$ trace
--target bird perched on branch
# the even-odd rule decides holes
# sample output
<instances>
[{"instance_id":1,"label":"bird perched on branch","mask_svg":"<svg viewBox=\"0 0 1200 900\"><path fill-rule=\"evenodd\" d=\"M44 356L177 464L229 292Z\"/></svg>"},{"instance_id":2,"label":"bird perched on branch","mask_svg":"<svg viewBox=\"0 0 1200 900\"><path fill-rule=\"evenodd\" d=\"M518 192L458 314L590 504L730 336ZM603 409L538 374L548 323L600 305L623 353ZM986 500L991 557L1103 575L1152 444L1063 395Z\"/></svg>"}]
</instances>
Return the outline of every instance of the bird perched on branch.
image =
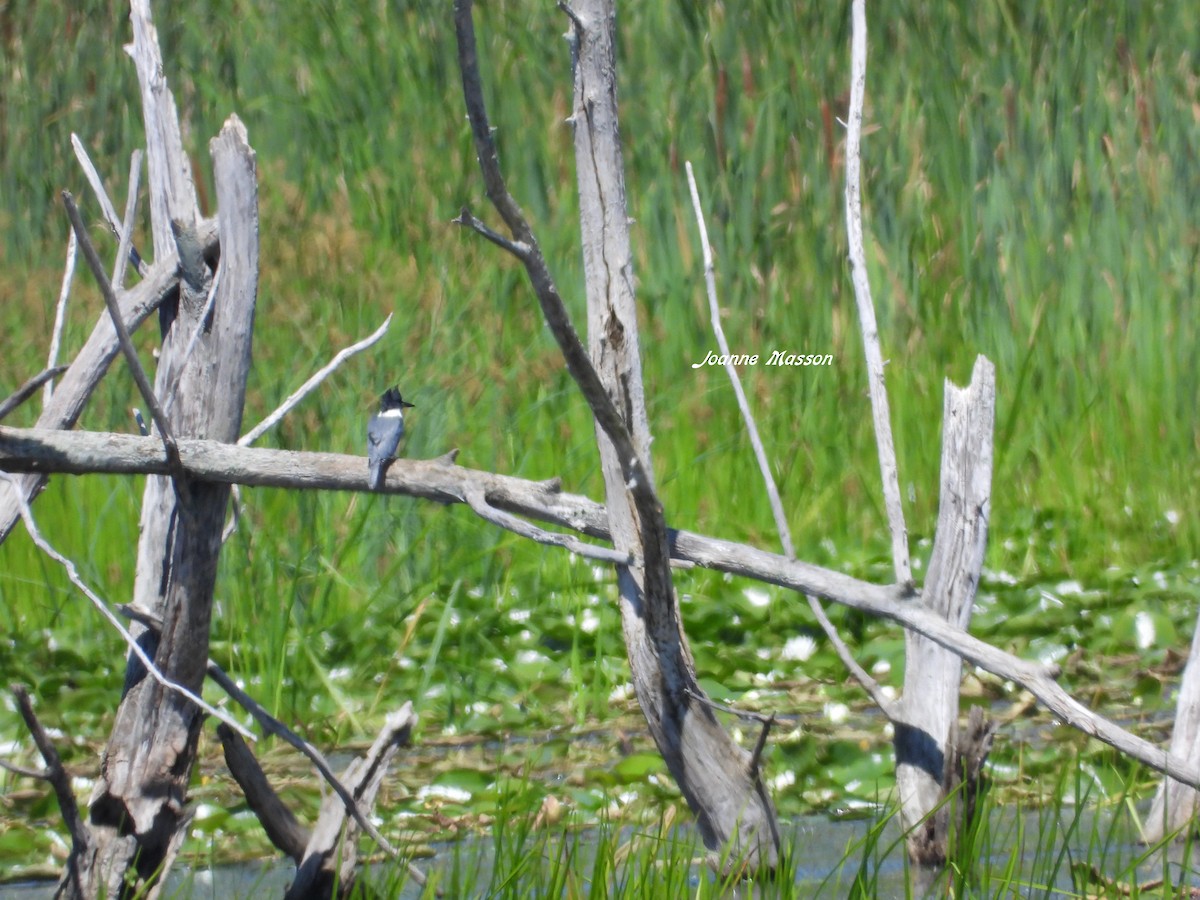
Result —
<instances>
[{"instance_id":1,"label":"bird perched on branch","mask_svg":"<svg viewBox=\"0 0 1200 900\"><path fill-rule=\"evenodd\" d=\"M387 467L394 459L401 439L405 433L403 413L404 408L414 408L414 404L404 401L397 387L392 387L382 395L379 412L371 417L368 428L369 483L372 490L378 490L383 486Z\"/></svg>"}]
</instances>

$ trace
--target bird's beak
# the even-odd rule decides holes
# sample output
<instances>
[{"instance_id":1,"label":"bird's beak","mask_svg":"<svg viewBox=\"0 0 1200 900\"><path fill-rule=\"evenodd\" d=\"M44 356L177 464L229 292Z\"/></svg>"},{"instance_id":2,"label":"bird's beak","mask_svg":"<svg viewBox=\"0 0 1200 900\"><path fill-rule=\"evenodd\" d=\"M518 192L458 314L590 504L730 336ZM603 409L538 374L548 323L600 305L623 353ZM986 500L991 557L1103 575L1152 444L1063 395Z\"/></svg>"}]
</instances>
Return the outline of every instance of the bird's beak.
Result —
<instances>
[{"instance_id":1,"label":"bird's beak","mask_svg":"<svg viewBox=\"0 0 1200 900\"><path fill-rule=\"evenodd\" d=\"M401 401L401 406L404 408L415 408L415 405L406 401Z\"/></svg>"}]
</instances>

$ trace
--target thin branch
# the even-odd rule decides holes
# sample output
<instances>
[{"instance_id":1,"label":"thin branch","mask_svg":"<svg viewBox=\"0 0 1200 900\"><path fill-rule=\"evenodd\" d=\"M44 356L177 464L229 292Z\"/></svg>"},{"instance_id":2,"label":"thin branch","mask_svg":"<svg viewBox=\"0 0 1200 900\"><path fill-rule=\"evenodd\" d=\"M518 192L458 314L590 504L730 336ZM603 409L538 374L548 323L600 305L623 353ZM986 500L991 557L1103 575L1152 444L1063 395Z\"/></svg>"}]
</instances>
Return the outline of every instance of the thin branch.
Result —
<instances>
[{"instance_id":1,"label":"thin branch","mask_svg":"<svg viewBox=\"0 0 1200 900\"><path fill-rule=\"evenodd\" d=\"M240 689L232 679L214 662L210 660L207 669L208 675L256 720L265 732L278 736L307 757L343 803L347 811L358 825L391 857L397 857L400 853L378 830L362 812L351 792L343 785L321 753L313 746L272 716L250 696Z\"/></svg>"},{"instance_id":2,"label":"thin branch","mask_svg":"<svg viewBox=\"0 0 1200 900\"><path fill-rule=\"evenodd\" d=\"M71 780L54 745L34 712L27 688L21 684L13 684L10 689L16 699L20 713L47 767L46 778L53 787L61 814L71 836L73 844L80 850L88 845L89 835L80 815L71 785Z\"/></svg>"},{"instance_id":3,"label":"thin branch","mask_svg":"<svg viewBox=\"0 0 1200 900\"><path fill-rule=\"evenodd\" d=\"M132 234L136 215L142 153L141 149L135 149L131 155L128 196L125 214L120 231L118 251L111 280L116 290L122 290L126 266L132 244Z\"/></svg>"},{"instance_id":4,"label":"thin branch","mask_svg":"<svg viewBox=\"0 0 1200 900\"><path fill-rule=\"evenodd\" d=\"M912 579L907 535L902 506L895 449L890 423L890 416L881 346L866 266L862 220L860 152L866 72L866 25L864 0L852 0L851 87L846 149L846 206L848 239L852 278L862 333L883 489L891 536L894 566L897 582L911 585Z\"/></svg>"},{"instance_id":5,"label":"thin branch","mask_svg":"<svg viewBox=\"0 0 1200 900\"><path fill-rule=\"evenodd\" d=\"M776 720L775 714L770 714L762 724L759 734L748 765L749 770L757 777L760 770L761 760L771 728L774 724Z\"/></svg>"},{"instance_id":6,"label":"thin branch","mask_svg":"<svg viewBox=\"0 0 1200 900\"><path fill-rule=\"evenodd\" d=\"M153 679L166 689L178 693L218 720L224 722L250 740L254 740L252 733L233 719L210 705L199 696L186 688L166 678L138 642L111 610L108 604L83 581L73 561L58 552L41 534L32 515L31 510L14 477L6 471L0 471L0 479L9 483L19 507L20 516L30 537L41 550L63 567L69 579L88 599L101 614L118 632L130 650L139 660Z\"/></svg>"},{"instance_id":7,"label":"thin branch","mask_svg":"<svg viewBox=\"0 0 1200 900\"><path fill-rule=\"evenodd\" d=\"M237 703L256 720L265 732L278 736L309 759L317 770L343 802L355 821L391 856L397 856L398 852L377 830L362 813L349 790L342 784L320 751L266 711L256 700L240 688L216 662L210 659L207 663L206 673ZM163 625L161 618L129 605L123 605L119 609L120 613L157 633L161 633ZM246 728L221 715L221 721L232 727L243 737L251 736Z\"/></svg>"},{"instance_id":8,"label":"thin branch","mask_svg":"<svg viewBox=\"0 0 1200 900\"><path fill-rule=\"evenodd\" d=\"M730 348L721 323L713 259L701 203L691 163L687 161L685 166L696 222L700 233L705 281L709 303L711 325L730 381L761 472L785 556L795 558L795 550L782 502L764 447L739 376L732 362Z\"/></svg>"},{"instance_id":9,"label":"thin branch","mask_svg":"<svg viewBox=\"0 0 1200 900\"><path fill-rule=\"evenodd\" d=\"M632 566L638 562L629 555L610 548L598 546L584 542L571 535L564 535L542 529L514 515L497 509L489 504L484 490L476 485L467 486L464 497L468 506L483 519L513 533L542 544L561 547L582 557L612 564Z\"/></svg>"},{"instance_id":10,"label":"thin branch","mask_svg":"<svg viewBox=\"0 0 1200 900\"><path fill-rule=\"evenodd\" d=\"M165 448L173 476L180 472L178 451L165 415L139 359L121 314L118 300L112 286L109 282L98 255L90 240L78 209L71 194L64 190L63 197L67 212L78 239L85 258L99 285L123 351L135 382L148 406Z\"/></svg>"},{"instance_id":11,"label":"thin branch","mask_svg":"<svg viewBox=\"0 0 1200 900\"><path fill-rule=\"evenodd\" d=\"M122 234L122 223L118 218L114 207L101 178L78 135L72 132L71 140L74 151L88 181L99 203L107 225L114 236L120 239ZM143 278L147 275L148 268L135 247L130 246L128 252L129 260Z\"/></svg>"},{"instance_id":12,"label":"thin branch","mask_svg":"<svg viewBox=\"0 0 1200 900\"><path fill-rule=\"evenodd\" d=\"M671 556L717 571L813 595L894 622L956 653L965 661L1031 692L1043 707L1067 725L1097 739L1175 779L1200 789L1200 768L1131 733L1084 706L1054 681L1060 670L1004 652L925 608L912 585L873 585L838 572L731 541L671 529L669 535ZM460 467L441 457L430 460L399 459L390 469L387 491L447 504L464 503L468 484L480 485L492 506L604 540L612 540L606 507L588 498L547 488L546 484ZM367 481L363 457L243 448L221 442L185 439L178 444L186 473L192 480L309 490L324 489L366 491ZM17 429L0 426L0 467L13 471L168 475L165 452L159 444L133 435L40 429Z\"/></svg>"},{"instance_id":13,"label":"thin branch","mask_svg":"<svg viewBox=\"0 0 1200 900\"><path fill-rule=\"evenodd\" d=\"M530 247L522 242L510 240L492 229L472 214L468 207L464 206L461 210L459 216L452 220L453 224L471 228L483 237L511 254L523 263L528 259L530 252Z\"/></svg>"},{"instance_id":14,"label":"thin branch","mask_svg":"<svg viewBox=\"0 0 1200 900\"><path fill-rule=\"evenodd\" d=\"M36 392L38 388L44 385L48 386L51 381L70 367L64 365L48 368L24 382L17 390L0 404L0 422Z\"/></svg>"},{"instance_id":15,"label":"thin branch","mask_svg":"<svg viewBox=\"0 0 1200 900\"><path fill-rule=\"evenodd\" d=\"M484 101L476 47L471 0L455 0L454 13L464 97L487 195L512 233L516 243L529 248L522 259L546 321L559 346L568 370L578 386L599 425L612 442L618 454L624 478L645 518L653 521L653 513L659 506L653 487L621 414L610 397L572 323L530 226L519 206L508 191L502 172Z\"/></svg>"},{"instance_id":16,"label":"thin branch","mask_svg":"<svg viewBox=\"0 0 1200 900\"><path fill-rule=\"evenodd\" d=\"M238 446L249 446L271 428L344 362L351 357L375 344L387 333L392 317L390 313L380 327L366 338L342 350L325 366L312 375L302 386L285 400L279 407L256 426L239 439Z\"/></svg>"},{"instance_id":17,"label":"thin branch","mask_svg":"<svg viewBox=\"0 0 1200 900\"><path fill-rule=\"evenodd\" d=\"M49 769L34 769L18 765L10 762L0 757L0 768L12 774L23 777L44 781L48 781L50 777Z\"/></svg>"},{"instance_id":18,"label":"thin branch","mask_svg":"<svg viewBox=\"0 0 1200 900\"><path fill-rule=\"evenodd\" d=\"M705 279L713 331L758 463L784 553L790 560L795 558L794 544L781 499L764 447L739 376L731 360L731 352L721 324L713 259L701 202L691 163L687 161L685 165L696 221L700 232ZM846 668L890 720L896 719L894 705L874 678L859 664L816 598L806 594L806 599L812 612Z\"/></svg>"},{"instance_id":19,"label":"thin branch","mask_svg":"<svg viewBox=\"0 0 1200 900\"><path fill-rule=\"evenodd\" d=\"M47 369L56 368L65 326L65 316L77 259L78 243L73 227L69 232L65 267L59 297L56 306L55 320L51 337L47 360ZM51 400L54 388L52 380L46 382L43 394L43 409Z\"/></svg>"},{"instance_id":20,"label":"thin branch","mask_svg":"<svg viewBox=\"0 0 1200 900\"><path fill-rule=\"evenodd\" d=\"M742 709L718 702L697 691L685 687L682 692L690 698L710 708L736 717L743 720L755 722L761 724L777 721L778 717L774 713L766 714L751 710Z\"/></svg>"}]
</instances>

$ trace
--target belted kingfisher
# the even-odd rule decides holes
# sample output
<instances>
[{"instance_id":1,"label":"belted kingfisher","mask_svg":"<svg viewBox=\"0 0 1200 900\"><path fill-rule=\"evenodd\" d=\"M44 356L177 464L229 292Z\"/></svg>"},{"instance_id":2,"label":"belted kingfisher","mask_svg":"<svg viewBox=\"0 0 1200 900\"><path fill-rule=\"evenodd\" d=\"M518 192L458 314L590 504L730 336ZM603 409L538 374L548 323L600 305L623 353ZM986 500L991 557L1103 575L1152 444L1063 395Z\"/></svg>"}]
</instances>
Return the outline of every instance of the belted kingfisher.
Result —
<instances>
[{"instance_id":1,"label":"belted kingfisher","mask_svg":"<svg viewBox=\"0 0 1200 900\"><path fill-rule=\"evenodd\" d=\"M405 432L403 416L403 408L413 408L414 404L404 401L397 387L392 387L382 395L379 412L371 417L368 428L369 483L372 490L378 490L383 486L387 467L394 460L399 443Z\"/></svg>"}]
</instances>

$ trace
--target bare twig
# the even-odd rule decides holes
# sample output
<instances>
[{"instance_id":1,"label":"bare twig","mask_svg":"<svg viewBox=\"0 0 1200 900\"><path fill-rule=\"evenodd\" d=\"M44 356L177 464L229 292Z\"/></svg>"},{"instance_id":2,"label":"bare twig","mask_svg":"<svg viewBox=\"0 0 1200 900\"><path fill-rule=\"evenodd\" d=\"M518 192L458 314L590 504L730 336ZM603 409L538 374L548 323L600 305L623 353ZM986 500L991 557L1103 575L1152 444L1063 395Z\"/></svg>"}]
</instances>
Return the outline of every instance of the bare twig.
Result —
<instances>
[{"instance_id":1,"label":"bare twig","mask_svg":"<svg viewBox=\"0 0 1200 900\"><path fill-rule=\"evenodd\" d=\"M127 260L131 256L132 236L137 207L142 151L136 148L131 155L127 203L124 217L119 235L119 245L111 281L116 290L122 290Z\"/></svg>"},{"instance_id":2,"label":"bare twig","mask_svg":"<svg viewBox=\"0 0 1200 900\"><path fill-rule=\"evenodd\" d=\"M731 352L721 324L712 254L697 186L692 167L689 160L685 165L695 216L700 234L706 287L709 302L711 323L717 343L754 451L767 493L784 553L790 560L795 558L794 544L780 495L758 430L739 376L731 360ZM893 704L873 677L859 664L816 598L806 594L806 600L819 624L847 669L889 719L895 718Z\"/></svg>"},{"instance_id":3,"label":"bare twig","mask_svg":"<svg viewBox=\"0 0 1200 900\"><path fill-rule=\"evenodd\" d=\"M64 191L63 196L65 207L80 244L83 254L99 285L123 351L135 382L148 406L165 448L173 477L181 473L178 451L166 417L138 357L120 311L119 302L87 233L82 218L71 194Z\"/></svg>"},{"instance_id":4,"label":"bare twig","mask_svg":"<svg viewBox=\"0 0 1200 900\"><path fill-rule=\"evenodd\" d=\"M895 449L891 429L883 359L866 266L862 220L860 155L866 70L866 26L864 0L852 0L852 73L846 149L846 201L847 227L852 278L862 332L883 489L891 536L894 566L897 582L911 585L912 578L907 535L902 506Z\"/></svg>"},{"instance_id":5,"label":"bare twig","mask_svg":"<svg viewBox=\"0 0 1200 900\"><path fill-rule=\"evenodd\" d=\"M315 373L298 389L292 394L273 412L260 423L240 438L238 442L239 446L249 446L277 423L309 393L322 382L346 360L377 343L387 333L392 317L390 313L379 328L366 338L338 352L331 361Z\"/></svg>"},{"instance_id":6,"label":"bare twig","mask_svg":"<svg viewBox=\"0 0 1200 900\"><path fill-rule=\"evenodd\" d=\"M91 160L86 149L77 134L72 133L71 140L75 154L99 203L106 222L112 234L120 240L122 233L122 224L116 213L114 206L104 186L103 181ZM129 260L142 277L146 276L148 268L136 248L129 246L128 251Z\"/></svg>"},{"instance_id":7,"label":"bare twig","mask_svg":"<svg viewBox=\"0 0 1200 900\"><path fill-rule=\"evenodd\" d=\"M472 214L468 208L464 206L452 223L471 228L483 237L511 254L519 260L523 262L529 258L530 248L526 243L510 240L492 229Z\"/></svg>"},{"instance_id":8,"label":"bare twig","mask_svg":"<svg viewBox=\"0 0 1200 900\"><path fill-rule=\"evenodd\" d=\"M766 714L751 710L742 709L715 701L699 692L686 687L683 692L692 699L710 708L736 717L743 720L764 724L775 721L779 718L773 713Z\"/></svg>"},{"instance_id":9,"label":"bare twig","mask_svg":"<svg viewBox=\"0 0 1200 900\"><path fill-rule=\"evenodd\" d=\"M19 507L20 515L30 537L40 549L63 567L69 579L88 599L101 614L118 632L131 651L139 660L153 679L166 689L178 693L218 720L224 722L252 741L255 737L243 726L205 701L199 696L186 688L166 678L135 639L112 611L107 603L83 581L73 561L58 552L40 533L29 506L12 475L5 471L0 471L0 479L10 484Z\"/></svg>"},{"instance_id":10,"label":"bare twig","mask_svg":"<svg viewBox=\"0 0 1200 900\"><path fill-rule=\"evenodd\" d=\"M465 491L464 498L468 506L480 517L518 535L546 545L562 547L582 557L620 565L635 565L636 561L628 555L607 547L602 547L584 542L571 535L565 535L547 531L514 515L495 508L488 503L485 490L472 484Z\"/></svg>"},{"instance_id":11,"label":"bare twig","mask_svg":"<svg viewBox=\"0 0 1200 900\"><path fill-rule=\"evenodd\" d=\"M0 758L0 768L12 774L23 777L39 780L48 781L50 777L48 769L33 769L15 764Z\"/></svg>"},{"instance_id":12,"label":"bare twig","mask_svg":"<svg viewBox=\"0 0 1200 900\"><path fill-rule=\"evenodd\" d=\"M55 320L51 337L47 360L47 369L56 368L65 326L66 311L77 258L78 242L73 228L70 228L65 266L59 297L56 306ZM53 395L53 381L46 382L43 394L43 408L49 403Z\"/></svg>"},{"instance_id":13,"label":"bare twig","mask_svg":"<svg viewBox=\"0 0 1200 900\"><path fill-rule=\"evenodd\" d=\"M47 767L45 778L49 781L54 790L61 814L75 845L79 848L87 847L88 833L80 815L71 785L71 780L54 745L34 712L27 688L21 684L13 684L10 689L16 699L20 713Z\"/></svg>"},{"instance_id":14,"label":"bare twig","mask_svg":"<svg viewBox=\"0 0 1200 900\"><path fill-rule=\"evenodd\" d=\"M49 384L53 379L67 370L68 366L62 365L46 369L29 379L0 404L0 422L34 394L39 387Z\"/></svg>"},{"instance_id":15,"label":"bare twig","mask_svg":"<svg viewBox=\"0 0 1200 900\"><path fill-rule=\"evenodd\" d=\"M748 765L751 772L758 774L760 768L762 755L768 739L770 731L776 720L775 714L771 714L763 722L754 748L752 752L751 759Z\"/></svg>"}]
</instances>

